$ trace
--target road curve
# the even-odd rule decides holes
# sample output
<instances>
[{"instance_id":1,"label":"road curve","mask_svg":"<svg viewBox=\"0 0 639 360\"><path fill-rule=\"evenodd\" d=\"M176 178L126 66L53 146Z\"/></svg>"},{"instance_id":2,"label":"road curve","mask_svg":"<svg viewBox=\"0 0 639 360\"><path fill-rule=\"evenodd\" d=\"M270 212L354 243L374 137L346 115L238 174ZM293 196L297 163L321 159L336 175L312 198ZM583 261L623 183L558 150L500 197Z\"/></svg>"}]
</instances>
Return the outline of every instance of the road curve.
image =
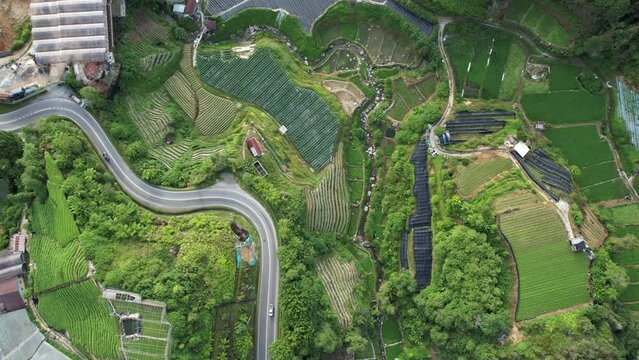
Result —
<instances>
[{"instance_id":1,"label":"road curve","mask_svg":"<svg viewBox=\"0 0 639 360\"><path fill-rule=\"evenodd\" d=\"M0 115L0 130L13 131L32 125L37 119L55 115L69 119L82 129L89 139L98 153L106 153L110 159L105 164L125 192L141 205L156 211L168 213L181 213L209 209L224 209L233 211L245 217L256 229L262 242L258 310L258 326L256 346L256 359L269 359L268 347L277 337L277 310L272 318L268 316L268 303L277 305L279 293L279 265L277 257L277 237L275 225L268 212L261 204L239 186L231 176L227 176L220 182L208 188L185 191L164 190L150 185L141 180L127 165L93 116L87 111L69 99L60 98L42 100L4 115Z\"/></svg>"}]
</instances>

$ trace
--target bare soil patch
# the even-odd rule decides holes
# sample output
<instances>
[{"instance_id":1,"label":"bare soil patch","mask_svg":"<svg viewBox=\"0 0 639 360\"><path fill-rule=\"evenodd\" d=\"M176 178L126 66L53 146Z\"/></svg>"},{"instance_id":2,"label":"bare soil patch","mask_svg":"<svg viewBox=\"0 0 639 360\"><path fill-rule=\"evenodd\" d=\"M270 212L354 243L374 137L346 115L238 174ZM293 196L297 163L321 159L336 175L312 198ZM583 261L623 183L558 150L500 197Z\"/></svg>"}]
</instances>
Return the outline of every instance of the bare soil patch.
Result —
<instances>
[{"instance_id":1,"label":"bare soil patch","mask_svg":"<svg viewBox=\"0 0 639 360\"><path fill-rule=\"evenodd\" d=\"M355 85L349 82L334 80L327 80L323 82L323 87L336 97L340 103L344 111L350 116L351 116L357 107L360 106L365 99L364 93Z\"/></svg>"},{"instance_id":2,"label":"bare soil patch","mask_svg":"<svg viewBox=\"0 0 639 360\"><path fill-rule=\"evenodd\" d=\"M9 50L14 40L16 28L25 21L29 19L29 0L0 0L0 51L5 51Z\"/></svg>"}]
</instances>

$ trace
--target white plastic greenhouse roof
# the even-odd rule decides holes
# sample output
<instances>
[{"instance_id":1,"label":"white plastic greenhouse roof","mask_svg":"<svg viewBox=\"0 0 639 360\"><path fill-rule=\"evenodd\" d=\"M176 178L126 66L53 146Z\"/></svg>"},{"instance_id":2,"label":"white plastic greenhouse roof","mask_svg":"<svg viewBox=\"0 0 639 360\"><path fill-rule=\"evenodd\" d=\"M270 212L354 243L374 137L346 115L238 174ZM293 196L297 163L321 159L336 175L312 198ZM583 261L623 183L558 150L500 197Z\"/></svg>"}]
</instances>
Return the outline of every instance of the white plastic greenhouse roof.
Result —
<instances>
[{"instance_id":1,"label":"white plastic greenhouse roof","mask_svg":"<svg viewBox=\"0 0 639 360\"><path fill-rule=\"evenodd\" d=\"M37 62L42 64L61 63L80 61L104 61L109 50L108 37L108 21L105 0L31 0L31 15L33 40L33 51Z\"/></svg>"},{"instance_id":2,"label":"white plastic greenhouse roof","mask_svg":"<svg viewBox=\"0 0 639 360\"><path fill-rule=\"evenodd\" d=\"M0 315L0 359L37 359L60 360L69 360L69 358L47 343L44 337L30 319L25 309L20 310Z\"/></svg>"}]
</instances>

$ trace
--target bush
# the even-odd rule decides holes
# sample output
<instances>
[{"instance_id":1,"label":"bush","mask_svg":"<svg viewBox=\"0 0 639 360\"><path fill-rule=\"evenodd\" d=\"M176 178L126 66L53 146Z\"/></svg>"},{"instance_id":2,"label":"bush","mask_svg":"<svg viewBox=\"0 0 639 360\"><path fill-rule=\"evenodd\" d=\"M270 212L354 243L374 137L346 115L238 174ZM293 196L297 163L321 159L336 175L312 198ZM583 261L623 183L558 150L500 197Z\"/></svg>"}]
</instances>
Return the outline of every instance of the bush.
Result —
<instances>
[{"instance_id":1,"label":"bush","mask_svg":"<svg viewBox=\"0 0 639 360\"><path fill-rule=\"evenodd\" d=\"M29 40L31 36L31 21L25 21L17 28L13 44L10 48L11 51L16 51L23 47Z\"/></svg>"},{"instance_id":2,"label":"bush","mask_svg":"<svg viewBox=\"0 0 639 360\"><path fill-rule=\"evenodd\" d=\"M189 17L182 17L177 22L179 26L185 30L190 33L198 31L200 28L200 24L191 18Z\"/></svg>"}]
</instances>

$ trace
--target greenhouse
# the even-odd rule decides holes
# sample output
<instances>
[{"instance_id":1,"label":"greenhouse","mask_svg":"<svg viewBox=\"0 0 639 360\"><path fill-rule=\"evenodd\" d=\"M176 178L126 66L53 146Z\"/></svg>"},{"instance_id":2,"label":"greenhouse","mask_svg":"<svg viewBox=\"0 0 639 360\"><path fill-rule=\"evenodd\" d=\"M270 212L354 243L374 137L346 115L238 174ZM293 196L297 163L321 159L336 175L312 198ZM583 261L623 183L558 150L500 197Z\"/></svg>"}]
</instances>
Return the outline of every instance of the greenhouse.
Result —
<instances>
[{"instance_id":1,"label":"greenhouse","mask_svg":"<svg viewBox=\"0 0 639 360\"><path fill-rule=\"evenodd\" d=\"M36 61L41 64L64 63L83 61L104 61L109 50L108 20L105 0L58 0L48 1L32 0L30 7L33 39L33 51Z\"/></svg>"}]
</instances>

